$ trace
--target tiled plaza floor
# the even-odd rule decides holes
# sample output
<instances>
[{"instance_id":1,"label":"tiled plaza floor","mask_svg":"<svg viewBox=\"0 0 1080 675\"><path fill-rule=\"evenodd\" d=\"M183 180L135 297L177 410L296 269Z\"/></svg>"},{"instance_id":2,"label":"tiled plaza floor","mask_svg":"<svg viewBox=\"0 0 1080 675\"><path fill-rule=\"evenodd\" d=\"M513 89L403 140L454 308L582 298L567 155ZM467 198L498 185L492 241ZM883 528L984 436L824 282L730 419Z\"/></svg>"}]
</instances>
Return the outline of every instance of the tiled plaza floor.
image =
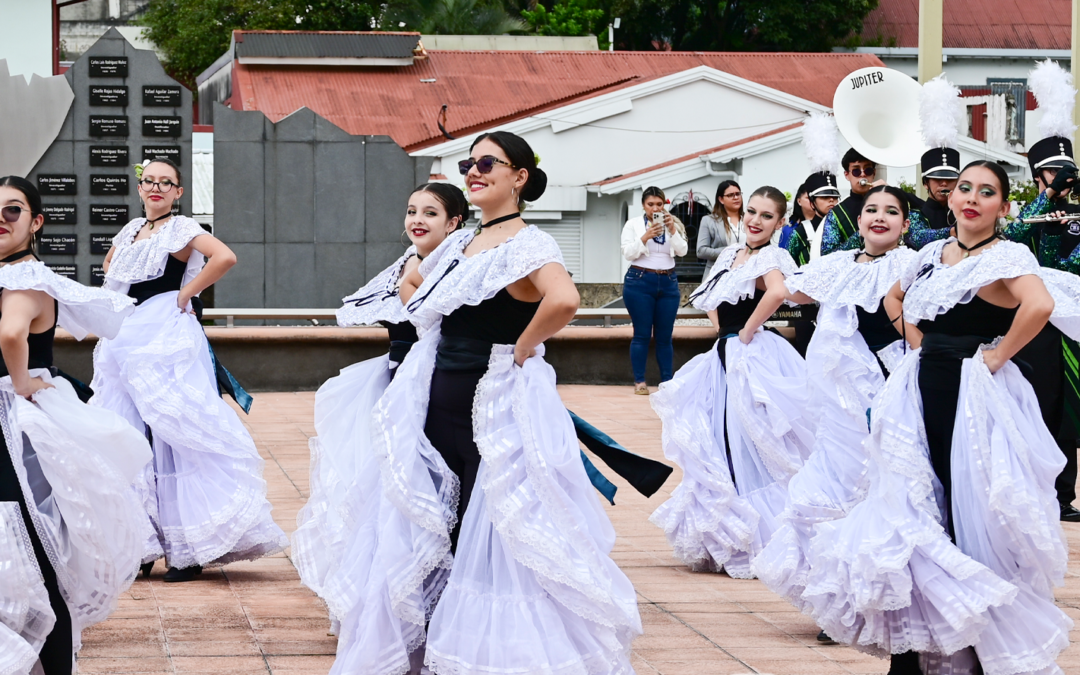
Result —
<instances>
[{"instance_id":1,"label":"tiled plaza floor","mask_svg":"<svg viewBox=\"0 0 1080 675\"><path fill-rule=\"evenodd\" d=\"M327 635L328 622L322 602L301 585L287 554L252 563L241 563L206 572L199 582L163 585L160 562L149 581L138 580L110 619L86 631L78 665L79 673L177 673L326 675L334 659L335 639ZM841 646L818 646L815 625L756 581L736 580L723 575L692 573L673 558L661 532L647 521L650 513L679 482L678 469L661 492L648 501L608 471L619 488L616 506L607 508L619 535L613 556L637 588L645 634L634 643L633 665L640 675L727 675L735 673L786 675L886 673L888 663ZM266 476L277 522L291 534L308 489L308 439L312 434L313 392L258 394L251 415L245 419L266 462ZM629 387L560 386L566 405L635 452L662 460L660 426L645 397L631 395ZM1080 618L1080 524L1065 524L1071 549L1070 570L1065 587L1057 591L1058 602L1074 620ZM1066 673L1080 673L1080 621L1072 645L1057 661Z\"/></svg>"}]
</instances>

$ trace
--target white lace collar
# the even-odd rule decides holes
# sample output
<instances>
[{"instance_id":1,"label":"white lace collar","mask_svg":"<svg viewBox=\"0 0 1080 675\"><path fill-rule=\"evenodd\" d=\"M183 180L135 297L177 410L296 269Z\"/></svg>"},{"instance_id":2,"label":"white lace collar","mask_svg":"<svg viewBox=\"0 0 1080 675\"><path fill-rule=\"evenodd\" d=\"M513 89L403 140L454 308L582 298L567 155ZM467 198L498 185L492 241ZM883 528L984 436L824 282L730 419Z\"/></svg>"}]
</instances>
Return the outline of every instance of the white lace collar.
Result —
<instances>
[{"instance_id":1,"label":"white lace collar","mask_svg":"<svg viewBox=\"0 0 1080 675\"><path fill-rule=\"evenodd\" d=\"M823 305L836 306L859 306L869 312L877 311L881 300L901 277L901 272L909 262L918 256L918 252L905 248L897 248L888 252L884 257L865 263L857 263L856 258L862 251L838 251L820 258L798 269L796 273L787 277L785 282L790 293L801 292Z\"/></svg>"},{"instance_id":2,"label":"white lace collar","mask_svg":"<svg viewBox=\"0 0 1080 675\"><path fill-rule=\"evenodd\" d=\"M91 333L103 338L113 338L118 333L124 318L134 311L134 299L102 288L88 287L53 272L43 263L36 260L7 265L0 267L0 288L11 290L33 290L45 292L57 301L59 309L57 323L80 341Z\"/></svg>"},{"instance_id":3,"label":"white lace collar","mask_svg":"<svg viewBox=\"0 0 1080 675\"><path fill-rule=\"evenodd\" d=\"M421 264L420 271L424 278L423 283L406 306L406 311L410 319L418 328L427 329L462 305L474 306L493 297L507 286L549 263L565 264L559 246L552 237L533 225L528 225L502 244L467 258L463 252L476 234L472 229L459 231L451 235Z\"/></svg>"},{"instance_id":4,"label":"white lace collar","mask_svg":"<svg viewBox=\"0 0 1080 675\"><path fill-rule=\"evenodd\" d=\"M343 306L336 311L337 322L339 326L373 325L383 321L398 323L407 320L398 292L402 271L407 261L416 254L416 246L410 246L403 256L377 275L353 294L343 299Z\"/></svg>"},{"instance_id":5,"label":"white lace collar","mask_svg":"<svg viewBox=\"0 0 1080 675\"><path fill-rule=\"evenodd\" d=\"M169 255L185 248L196 237L207 233L194 219L183 216L175 216L163 224L160 230L146 239L133 241L146 222L146 218L138 218L130 222L114 237L112 244L115 249L106 277L106 287L125 293L128 285L142 282L159 277L164 271ZM185 284L196 275L205 262L205 258L197 252L192 252L185 275Z\"/></svg>"},{"instance_id":6,"label":"white lace collar","mask_svg":"<svg viewBox=\"0 0 1080 675\"><path fill-rule=\"evenodd\" d=\"M907 263L901 273L901 286L906 292L903 307L906 320L913 323L923 320L932 320L957 305L970 302L981 288L1000 279L1011 279L1026 275L1040 275L1040 266L1028 247L1009 241L1000 241L979 255L968 257L949 267L940 260L944 245L957 240L951 237L925 246L918 256Z\"/></svg>"},{"instance_id":7,"label":"white lace collar","mask_svg":"<svg viewBox=\"0 0 1080 675\"><path fill-rule=\"evenodd\" d=\"M745 248L745 244L733 244L722 251L716 261L709 276L689 298L695 308L706 311L715 309L722 304L734 304L745 298L752 297L755 292L756 280L774 269L778 269L787 277L795 273L798 268L787 250L772 243L751 256L744 264L733 270L730 267L739 251Z\"/></svg>"}]
</instances>

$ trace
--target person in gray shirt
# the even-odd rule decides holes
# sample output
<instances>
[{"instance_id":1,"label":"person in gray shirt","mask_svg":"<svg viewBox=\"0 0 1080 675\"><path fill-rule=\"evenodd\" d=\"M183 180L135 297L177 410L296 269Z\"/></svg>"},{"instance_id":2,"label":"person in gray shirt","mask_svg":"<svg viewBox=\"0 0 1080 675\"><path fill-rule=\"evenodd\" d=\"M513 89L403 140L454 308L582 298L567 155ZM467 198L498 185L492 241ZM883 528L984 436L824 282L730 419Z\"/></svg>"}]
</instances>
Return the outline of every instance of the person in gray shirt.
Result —
<instances>
[{"instance_id":1,"label":"person in gray shirt","mask_svg":"<svg viewBox=\"0 0 1080 675\"><path fill-rule=\"evenodd\" d=\"M745 232L742 225L742 218L744 214L742 193L739 184L731 180L727 180L720 183L716 191L712 213L703 217L699 225L696 250L697 257L706 261L703 280L707 279L715 261L723 249L732 244L745 242ZM715 310L707 312L714 327L718 327Z\"/></svg>"}]
</instances>

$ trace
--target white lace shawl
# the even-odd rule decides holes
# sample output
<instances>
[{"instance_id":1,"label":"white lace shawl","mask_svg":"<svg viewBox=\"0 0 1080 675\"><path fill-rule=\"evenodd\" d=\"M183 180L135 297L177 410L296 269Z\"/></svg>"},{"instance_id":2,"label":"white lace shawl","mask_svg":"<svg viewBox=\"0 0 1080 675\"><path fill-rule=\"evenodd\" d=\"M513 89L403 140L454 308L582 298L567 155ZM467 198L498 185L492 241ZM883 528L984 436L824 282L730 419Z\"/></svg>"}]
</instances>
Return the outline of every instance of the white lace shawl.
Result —
<instances>
[{"instance_id":1,"label":"white lace shawl","mask_svg":"<svg viewBox=\"0 0 1080 675\"><path fill-rule=\"evenodd\" d=\"M499 291L549 263L564 265L561 249L552 237L535 226L529 225L497 247L466 257L463 251L476 234L473 229L458 231L446 239L420 266L423 283L406 306L406 315L417 327L426 330L441 319L463 305L474 306L495 296Z\"/></svg>"},{"instance_id":2,"label":"white lace shawl","mask_svg":"<svg viewBox=\"0 0 1080 675\"><path fill-rule=\"evenodd\" d=\"M716 309L721 304L734 304L745 298L751 297L755 294L756 280L774 269L780 270L787 278L799 269L787 250L775 245L769 245L749 257L745 263L734 270L730 268L736 256L746 244L733 244L722 251L715 263L709 276L690 297L691 303L695 308L707 311Z\"/></svg>"},{"instance_id":3,"label":"white lace shawl","mask_svg":"<svg viewBox=\"0 0 1080 675\"><path fill-rule=\"evenodd\" d=\"M921 250L918 257L906 264L901 275L901 285L906 291L903 307L906 320L913 323L923 320L932 320L959 304L970 303L981 288L1000 279L1012 279L1027 275L1040 276L1055 302L1055 308L1050 320L1055 326L1074 339L1080 339L1080 278L1070 274L1041 267L1032 252L1024 245L1003 240L981 254L963 259L951 267L941 262L942 248L956 238L950 238L929 245Z\"/></svg>"},{"instance_id":4,"label":"white lace shawl","mask_svg":"<svg viewBox=\"0 0 1080 675\"><path fill-rule=\"evenodd\" d=\"M137 218L128 223L113 239L112 244L115 249L106 275L105 288L125 294L131 285L160 277L164 271L169 255L185 248L194 238L207 233L196 220L183 216L175 216L164 223L158 231L146 239L135 241L136 236L146 222L146 218ZM185 272L182 283L186 285L200 272L205 263L205 257L197 251L192 251Z\"/></svg>"},{"instance_id":5,"label":"white lace shawl","mask_svg":"<svg viewBox=\"0 0 1080 675\"><path fill-rule=\"evenodd\" d=\"M88 287L52 272L44 263L35 260L0 267L0 288L11 290L34 290L44 292L58 302L58 312L57 323L80 341L90 333L105 338L114 338L119 331L124 319L134 311L134 299L106 289Z\"/></svg>"},{"instance_id":6,"label":"white lace shawl","mask_svg":"<svg viewBox=\"0 0 1080 675\"><path fill-rule=\"evenodd\" d=\"M402 272L407 261L416 254L416 246L410 246L400 258L351 295L342 300L343 306L336 311L337 325L342 326L374 325L382 321L397 323L408 320L398 293Z\"/></svg>"},{"instance_id":7,"label":"white lace shawl","mask_svg":"<svg viewBox=\"0 0 1080 675\"><path fill-rule=\"evenodd\" d=\"M882 258L865 263L854 262L859 251L838 251L820 258L798 269L796 273L786 278L785 283L790 293L802 292L821 304L836 307L861 307L869 312L876 312L881 301L896 282L900 280L902 271L913 259L918 257L918 252L905 248L895 248Z\"/></svg>"}]
</instances>

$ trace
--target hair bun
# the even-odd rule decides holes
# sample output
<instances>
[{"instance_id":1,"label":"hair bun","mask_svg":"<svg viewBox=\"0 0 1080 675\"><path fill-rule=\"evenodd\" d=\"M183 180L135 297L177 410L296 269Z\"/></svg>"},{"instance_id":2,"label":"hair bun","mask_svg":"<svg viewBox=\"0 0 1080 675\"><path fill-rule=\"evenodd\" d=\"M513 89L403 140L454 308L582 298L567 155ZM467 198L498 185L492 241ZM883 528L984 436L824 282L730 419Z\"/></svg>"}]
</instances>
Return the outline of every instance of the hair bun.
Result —
<instances>
[{"instance_id":1,"label":"hair bun","mask_svg":"<svg viewBox=\"0 0 1080 675\"><path fill-rule=\"evenodd\" d=\"M521 196L522 200L530 202L536 201L543 195L546 190L548 179L546 173L538 167L528 168L528 178L526 183L521 192Z\"/></svg>"}]
</instances>

